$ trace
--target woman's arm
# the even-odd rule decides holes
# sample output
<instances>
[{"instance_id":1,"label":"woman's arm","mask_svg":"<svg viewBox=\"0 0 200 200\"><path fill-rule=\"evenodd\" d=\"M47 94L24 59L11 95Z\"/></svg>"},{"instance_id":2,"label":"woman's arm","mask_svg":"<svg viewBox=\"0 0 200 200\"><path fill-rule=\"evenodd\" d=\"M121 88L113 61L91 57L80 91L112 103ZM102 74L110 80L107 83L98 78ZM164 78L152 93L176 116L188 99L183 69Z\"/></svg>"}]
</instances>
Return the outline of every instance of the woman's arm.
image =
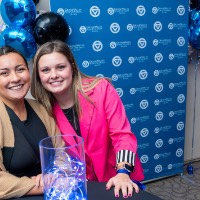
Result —
<instances>
[{"instance_id":1,"label":"woman's arm","mask_svg":"<svg viewBox=\"0 0 200 200\"><path fill-rule=\"evenodd\" d=\"M132 196L133 190L134 188L135 192L139 192L138 184L133 183L131 179L130 180L130 175L134 169L135 156L137 149L137 140L135 136L131 130L130 124L126 115L125 109L123 104L121 100L114 87L109 83L104 83L107 85L103 87L105 89L104 100L105 105L105 109L108 125L109 135L111 139L114 150L116 154L116 175L109 180L106 186L108 190L113 186L115 187L114 192L116 197L120 196L119 195L119 191L121 190L124 197Z\"/></svg>"},{"instance_id":2,"label":"woman's arm","mask_svg":"<svg viewBox=\"0 0 200 200\"><path fill-rule=\"evenodd\" d=\"M23 196L33 188L36 186L35 181L27 177L23 177L19 178L5 171L0 170L0 199L6 199L19 197Z\"/></svg>"}]
</instances>

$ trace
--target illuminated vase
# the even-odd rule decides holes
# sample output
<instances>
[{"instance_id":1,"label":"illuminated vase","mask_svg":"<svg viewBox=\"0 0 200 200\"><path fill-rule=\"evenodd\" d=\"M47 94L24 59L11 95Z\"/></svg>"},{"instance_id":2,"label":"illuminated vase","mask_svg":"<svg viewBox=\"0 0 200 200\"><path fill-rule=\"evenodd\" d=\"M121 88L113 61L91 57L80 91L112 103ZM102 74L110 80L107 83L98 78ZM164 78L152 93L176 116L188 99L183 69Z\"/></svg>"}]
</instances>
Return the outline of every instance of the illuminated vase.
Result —
<instances>
[{"instance_id":1,"label":"illuminated vase","mask_svg":"<svg viewBox=\"0 0 200 200\"><path fill-rule=\"evenodd\" d=\"M46 138L40 141L39 145L40 149L41 162L42 168L42 174L44 185L44 199L49 200L54 200L58 199L67 200L87 200L86 172L85 160L84 147L84 143L83 138L78 136L72 135L58 135L58 136Z\"/></svg>"}]
</instances>

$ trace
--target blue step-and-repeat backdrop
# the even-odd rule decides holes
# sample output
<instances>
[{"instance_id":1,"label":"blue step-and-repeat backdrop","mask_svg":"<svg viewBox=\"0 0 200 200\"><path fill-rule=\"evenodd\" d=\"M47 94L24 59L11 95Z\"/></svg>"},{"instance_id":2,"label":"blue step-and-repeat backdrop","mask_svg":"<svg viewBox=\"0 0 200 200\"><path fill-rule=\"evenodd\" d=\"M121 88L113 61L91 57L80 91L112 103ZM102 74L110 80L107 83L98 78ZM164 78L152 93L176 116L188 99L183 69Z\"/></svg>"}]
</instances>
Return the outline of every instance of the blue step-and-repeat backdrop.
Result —
<instances>
[{"instance_id":1,"label":"blue step-and-repeat backdrop","mask_svg":"<svg viewBox=\"0 0 200 200\"><path fill-rule=\"evenodd\" d=\"M184 140L186 109L188 38L188 0L122 0L111 0L107 1L93 0L75 0L71 1L61 0L50 0L51 11L62 14L70 26L70 35L68 43L76 58L82 72L90 75L110 77L116 89L124 104L133 131L136 135L138 139L138 151L145 173L145 180L178 174L183 172L184 145Z\"/></svg>"}]
</instances>

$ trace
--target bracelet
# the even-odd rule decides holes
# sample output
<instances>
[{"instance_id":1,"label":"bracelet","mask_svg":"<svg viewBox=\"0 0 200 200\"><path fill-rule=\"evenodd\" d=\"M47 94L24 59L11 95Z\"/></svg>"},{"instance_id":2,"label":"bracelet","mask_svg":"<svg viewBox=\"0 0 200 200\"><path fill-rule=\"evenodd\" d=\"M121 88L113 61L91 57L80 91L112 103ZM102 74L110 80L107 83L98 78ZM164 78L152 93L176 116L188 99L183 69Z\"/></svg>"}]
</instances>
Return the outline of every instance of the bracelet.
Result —
<instances>
[{"instance_id":1,"label":"bracelet","mask_svg":"<svg viewBox=\"0 0 200 200\"><path fill-rule=\"evenodd\" d=\"M146 188L146 186L140 182L135 180L132 180L132 182L133 182L138 185L138 186L141 190L145 190Z\"/></svg>"},{"instance_id":2,"label":"bracelet","mask_svg":"<svg viewBox=\"0 0 200 200\"><path fill-rule=\"evenodd\" d=\"M118 174L119 173L124 173L130 176L130 172L125 169L118 169L116 173Z\"/></svg>"}]
</instances>

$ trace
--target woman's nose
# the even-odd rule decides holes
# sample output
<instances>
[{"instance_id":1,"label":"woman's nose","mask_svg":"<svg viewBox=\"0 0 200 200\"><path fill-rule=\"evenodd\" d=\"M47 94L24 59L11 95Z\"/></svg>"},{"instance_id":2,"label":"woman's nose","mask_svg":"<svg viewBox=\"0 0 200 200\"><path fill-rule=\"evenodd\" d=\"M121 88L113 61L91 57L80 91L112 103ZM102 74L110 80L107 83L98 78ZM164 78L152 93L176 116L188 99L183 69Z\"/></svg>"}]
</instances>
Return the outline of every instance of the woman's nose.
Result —
<instances>
[{"instance_id":1,"label":"woman's nose","mask_svg":"<svg viewBox=\"0 0 200 200\"><path fill-rule=\"evenodd\" d=\"M57 71L55 70L51 70L50 77L50 78L54 78L53 79L58 77Z\"/></svg>"},{"instance_id":2,"label":"woman's nose","mask_svg":"<svg viewBox=\"0 0 200 200\"><path fill-rule=\"evenodd\" d=\"M20 80L20 76L15 72L13 72L11 76L12 80L12 81L17 82Z\"/></svg>"}]
</instances>

